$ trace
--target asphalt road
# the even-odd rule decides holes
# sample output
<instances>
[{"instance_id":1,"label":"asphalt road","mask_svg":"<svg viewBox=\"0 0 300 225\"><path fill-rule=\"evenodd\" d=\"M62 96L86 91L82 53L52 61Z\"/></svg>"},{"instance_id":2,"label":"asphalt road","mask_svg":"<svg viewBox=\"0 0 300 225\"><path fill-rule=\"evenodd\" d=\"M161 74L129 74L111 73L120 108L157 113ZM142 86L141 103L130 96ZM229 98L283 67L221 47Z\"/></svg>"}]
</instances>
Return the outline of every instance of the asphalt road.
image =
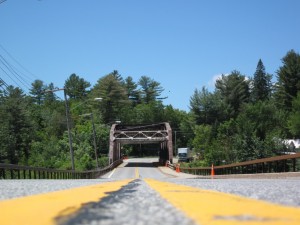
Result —
<instances>
[{"instance_id":1,"label":"asphalt road","mask_svg":"<svg viewBox=\"0 0 300 225\"><path fill-rule=\"evenodd\" d=\"M116 180L121 179L136 178L134 179L141 178L146 178L161 179L168 178L171 176L167 174L164 174L154 165L158 163L158 158L134 158L132 159L124 160L124 163L122 164L117 168L111 172L101 177Z\"/></svg>"},{"instance_id":2,"label":"asphalt road","mask_svg":"<svg viewBox=\"0 0 300 225\"><path fill-rule=\"evenodd\" d=\"M190 176L188 180L186 175L178 174L165 168L158 168L154 166L158 159L142 159L130 159L126 161L116 169L96 180L0 180L0 204L2 200L44 193L97 184L106 183L127 179L133 179L130 183L116 192L109 193L109 195L100 201L85 206L74 215L64 218L59 224L76 224L80 225L93 224L162 224L166 225L181 224L198 224L196 222L164 198L148 184L152 179L161 182L169 182L175 189L183 185L186 187L194 187L193 191L186 191L192 193L198 190L212 190L224 193L228 193L253 199L261 200L272 203L293 207L300 210L300 177L273 179L203 179ZM238 219L253 219L252 217L248 217L247 210L245 207L245 215ZM181 191L175 191L173 196L177 196Z\"/></svg>"}]
</instances>

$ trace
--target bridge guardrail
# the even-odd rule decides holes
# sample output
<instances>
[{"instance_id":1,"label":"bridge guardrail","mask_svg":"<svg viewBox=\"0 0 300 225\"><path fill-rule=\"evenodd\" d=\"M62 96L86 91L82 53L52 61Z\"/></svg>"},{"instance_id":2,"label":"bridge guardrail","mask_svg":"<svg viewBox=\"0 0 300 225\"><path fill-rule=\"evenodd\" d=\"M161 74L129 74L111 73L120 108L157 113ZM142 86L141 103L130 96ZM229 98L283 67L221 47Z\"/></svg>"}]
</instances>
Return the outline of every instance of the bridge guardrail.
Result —
<instances>
[{"instance_id":1,"label":"bridge guardrail","mask_svg":"<svg viewBox=\"0 0 300 225\"><path fill-rule=\"evenodd\" d=\"M296 154L278 156L253 160L225 165L218 166L214 166L215 175L241 174L262 173L286 172L295 172L300 171L299 158L300 160L300 153L294 153ZM198 175L211 175L211 167L198 167L194 168L180 167L180 171L186 173ZM168 167L175 170L175 166L170 166Z\"/></svg>"},{"instance_id":2,"label":"bridge guardrail","mask_svg":"<svg viewBox=\"0 0 300 225\"><path fill-rule=\"evenodd\" d=\"M64 170L52 169L37 167L24 166L11 164L4 164L0 163L0 179L94 179L110 171L123 162L123 160L121 159L114 162L110 165L104 168L99 168L95 170L83 171Z\"/></svg>"},{"instance_id":3,"label":"bridge guardrail","mask_svg":"<svg viewBox=\"0 0 300 225\"><path fill-rule=\"evenodd\" d=\"M177 169L176 168L176 165L175 165L171 163L169 162L171 161L167 161L166 164L166 166L173 170Z\"/></svg>"}]
</instances>

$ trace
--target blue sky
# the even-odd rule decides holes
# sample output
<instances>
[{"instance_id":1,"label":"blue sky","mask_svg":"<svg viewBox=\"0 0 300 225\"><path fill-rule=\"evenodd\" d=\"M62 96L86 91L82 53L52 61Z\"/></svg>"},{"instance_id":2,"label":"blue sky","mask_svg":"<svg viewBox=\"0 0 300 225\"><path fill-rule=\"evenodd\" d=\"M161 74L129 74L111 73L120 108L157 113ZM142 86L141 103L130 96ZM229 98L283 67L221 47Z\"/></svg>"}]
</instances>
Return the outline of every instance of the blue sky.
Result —
<instances>
[{"instance_id":1,"label":"blue sky","mask_svg":"<svg viewBox=\"0 0 300 225\"><path fill-rule=\"evenodd\" d=\"M282 64L281 60L288 51L292 49L299 53L300 45L300 0L253 0L249 1L233 0L143 0L25 0L7 0L0 4L0 54L16 69L19 76L26 81L20 82L10 74L14 81L0 69L0 77L8 83L13 85L17 84L27 92L30 85L35 79L41 79L47 84L53 82L55 86L62 87L65 81L73 72L95 85L98 79L114 70L118 70L123 77L132 76L135 82L143 75L148 76L159 82L165 90L162 96L169 96L163 103L172 105L176 108L189 111L189 100L196 88L201 89L203 85L213 92L215 77L221 74L227 74L234 70L238 70L246 76L253 76L258 61L261 57L267 72L276 76L276 72ZM5 70L4 66L0 61L0 66Z\"/></svg>"}]
</instances>

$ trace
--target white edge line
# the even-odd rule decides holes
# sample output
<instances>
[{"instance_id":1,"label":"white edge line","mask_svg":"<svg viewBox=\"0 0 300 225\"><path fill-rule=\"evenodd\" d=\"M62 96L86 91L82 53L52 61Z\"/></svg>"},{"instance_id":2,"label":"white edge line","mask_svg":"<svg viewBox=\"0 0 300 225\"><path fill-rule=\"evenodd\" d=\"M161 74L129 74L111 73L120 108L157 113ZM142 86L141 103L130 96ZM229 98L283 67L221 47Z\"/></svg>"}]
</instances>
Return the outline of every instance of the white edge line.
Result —
<instances>
[{"instance_id":1,"label":"white edge line","mask_svg":"<svg viewBox=\"0 0 300 225\"><path fill-rule=\"evenodd\" d=\"M116 169L117 168L113 169L113 170L108 177L108 178L112 178L111 177L114 173Z\"/></svg>"}]
</instances>

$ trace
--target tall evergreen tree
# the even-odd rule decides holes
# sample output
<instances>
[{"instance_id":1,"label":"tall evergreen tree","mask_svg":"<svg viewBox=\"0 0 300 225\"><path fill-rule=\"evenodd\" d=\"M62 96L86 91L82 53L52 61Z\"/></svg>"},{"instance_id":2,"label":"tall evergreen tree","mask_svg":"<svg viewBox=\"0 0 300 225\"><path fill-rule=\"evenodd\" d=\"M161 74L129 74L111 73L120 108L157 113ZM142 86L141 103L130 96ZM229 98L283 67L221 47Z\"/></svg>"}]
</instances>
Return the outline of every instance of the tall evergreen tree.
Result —
<instances>
[{"instance_id":1,"label":"tall evergreen tree","mask_svg":"<svg viewBox=\"0 0 300 225\"><path fill-rule=\"evenodd\" d=\"M190 107L191 111L195 116L197 124L212 124L217 120L221 121L222 119L222 105L221 100L218 94L219 93L210 93L204 86L200 92L198 89L195 90L193 95L190 99Z\"/></svg>"},{"instance_id":2,"label":"tall evergreen tree","mask_svg":"<svg viewBox=\"0 0 300 225\"><path fill-rule=\"evenodd\" d=\"M293 108L288 120L288 126L290 131L294 138L300 138L300 92L299 90L297 97L292 101Z\"/></svg>"},{"instance_id":3,"label":"tall evergreen tree","mask_svg":"<svg viewBox=\"0 0 300 225\"><path fill-rule=\"evenodd\" d=\"M300 91L300 55L293 50L291 50L283 57L282 61L283 65L281 66L277 72L277 76L278 82L276 86L277 87L276 94L277 103L286 110L289 111L292 109L292 103L293 99L297 96L298 91Z\"/></svg>"},{"instance_id":4,"label":"tall evergreen tree","mask_svg":"<svg viewBox=\"0 0 300 225\"><path fill-rule=\"evenodd\" d=\"M232 73L227 76L223 75L222 74L222 78L217 80L215 85L216 87L216 91L220 93L222 99L223 99L226 109L226 114L228 118L235 118L241 110L242 105L245 103L249 102L249 98L250 94L249 89L249 82L244 75L243 75L238 71L233 71Z\"/></svg>"},{"instance_id":5,"label":"tall evergreen tree","mask_svg":"<svg viewBox=\"0 0 300 225\"><path fill-rule=\"evenodd\" d=\"M51 104L55 102L57 98L54 92L52 92L55 88L53 83L50 83L50 84L46 86L46 90L51 90L47 92L44 95L44 100L46 105L47 105Z\"/></svg>"},{"instance_id":6,"label":"tall evergreen tree","mask_svg":"<svg viewBox=\"0 0 300 225\"><path fill-rule=\"evenodd\" d=\"M251 95L252 95L252 99L254 102L259 101L259 100L264 101L270 98L272 86L271 88L271 75L267 74L266 73L264 65L261 59L259 59L257 66L256 71L254 74L253 81L253 85Z\"/></svg>"},{"instance_id":7,"label":"tall evergreen tree","mask_svg":"<svg viewBox=\"0 0 300 225\"><path fill-rule=\"evenodd\" d=\"M43 99L45 94L45 90L46 88L43 82L44 81L39 80L35 80L32 84L32 88L30 89L30 93L33 97L34 98L34 102L36 102L40 106L43 101Z\"/></svg>"},{"instance_id":8,"label":"tall evergreen tree","mask_svg":"<svg viewBox=\"0 0 300 225\"><path fill-rule=\"evenodd\" d=\"M0 122L1 126L0 131L0 161L5 161L10 163L15 164L22 160L27 160L29 156L29 151L32 133L30 120L29 115L26 110L27 102L24 94L21 89L10 86L7 89L8 93L0 107L0 115L1 113Z\"/></svg>"},{"instance_id":9,"label":"tall evergreen tree","mask_svg":"<svg viewBox=\"0 0 300 225\"><path fill-rule=\"evenodd\" d=\"M109 73L113 76L114 76L115 79L121 84L125 83L124 82L122 75L116 70L115 70L111 73Z\"/></svg>"},{"instance_id":10,"label":"tall evergreen tree","mask_svg":"<svg viewBox=\"0 0 300 225\"><path fill-rule=\"evenodd\" d=\"M152 101L154 101L158 99L164 99L159 97L164 90L160 84L159 82L155 81L149 77L145 76L142 76L139 81L138 83L141 87L141 93L142 99L146 104Z\"/></svg>"},{"instance_id":11,"label":"tall evergreen tree","mask_svg":"<svg viewBox=\"0 0 300 225\"><path fill-rule=\"evenodd\" d=\"M90 83L81 78L74 73L70 75L70 77L66 80L65 85L66 93L68 94L71 99L81 99L87 96L87 87L88 89L91 85Z\"/></svg>"},{"instance_id":12,"label":"tall evergreen tree","mask_svg":"<svg viewBox=\"0 0 300 225\"><path fill-rule=\"evenodd\" d=\"M121 112L121 108L128 103L128 99L126 90L123 84L122 85L118 79L117 80L113 73L111 73L99 79L97 83L93 88L92 93L93 97L100 97L104 100L102 100L100 109L103 115L105 122L108 123L121 118L118 118Z\"/></svg>"},{"instance_id":13,"label":"tall evergreen tree","mask_svg":"<svg viewBox=\"0 0 300 225\"><path fill-rule=\"evenodd\" d=\"M128 76L125 80L125 89L126 87L128 99L133 100L131 101L136 102L140 101L140 95L138 90L137 89L138 85L134 82L132 77L130 76Z\"/></svg>"}]
</instances>

